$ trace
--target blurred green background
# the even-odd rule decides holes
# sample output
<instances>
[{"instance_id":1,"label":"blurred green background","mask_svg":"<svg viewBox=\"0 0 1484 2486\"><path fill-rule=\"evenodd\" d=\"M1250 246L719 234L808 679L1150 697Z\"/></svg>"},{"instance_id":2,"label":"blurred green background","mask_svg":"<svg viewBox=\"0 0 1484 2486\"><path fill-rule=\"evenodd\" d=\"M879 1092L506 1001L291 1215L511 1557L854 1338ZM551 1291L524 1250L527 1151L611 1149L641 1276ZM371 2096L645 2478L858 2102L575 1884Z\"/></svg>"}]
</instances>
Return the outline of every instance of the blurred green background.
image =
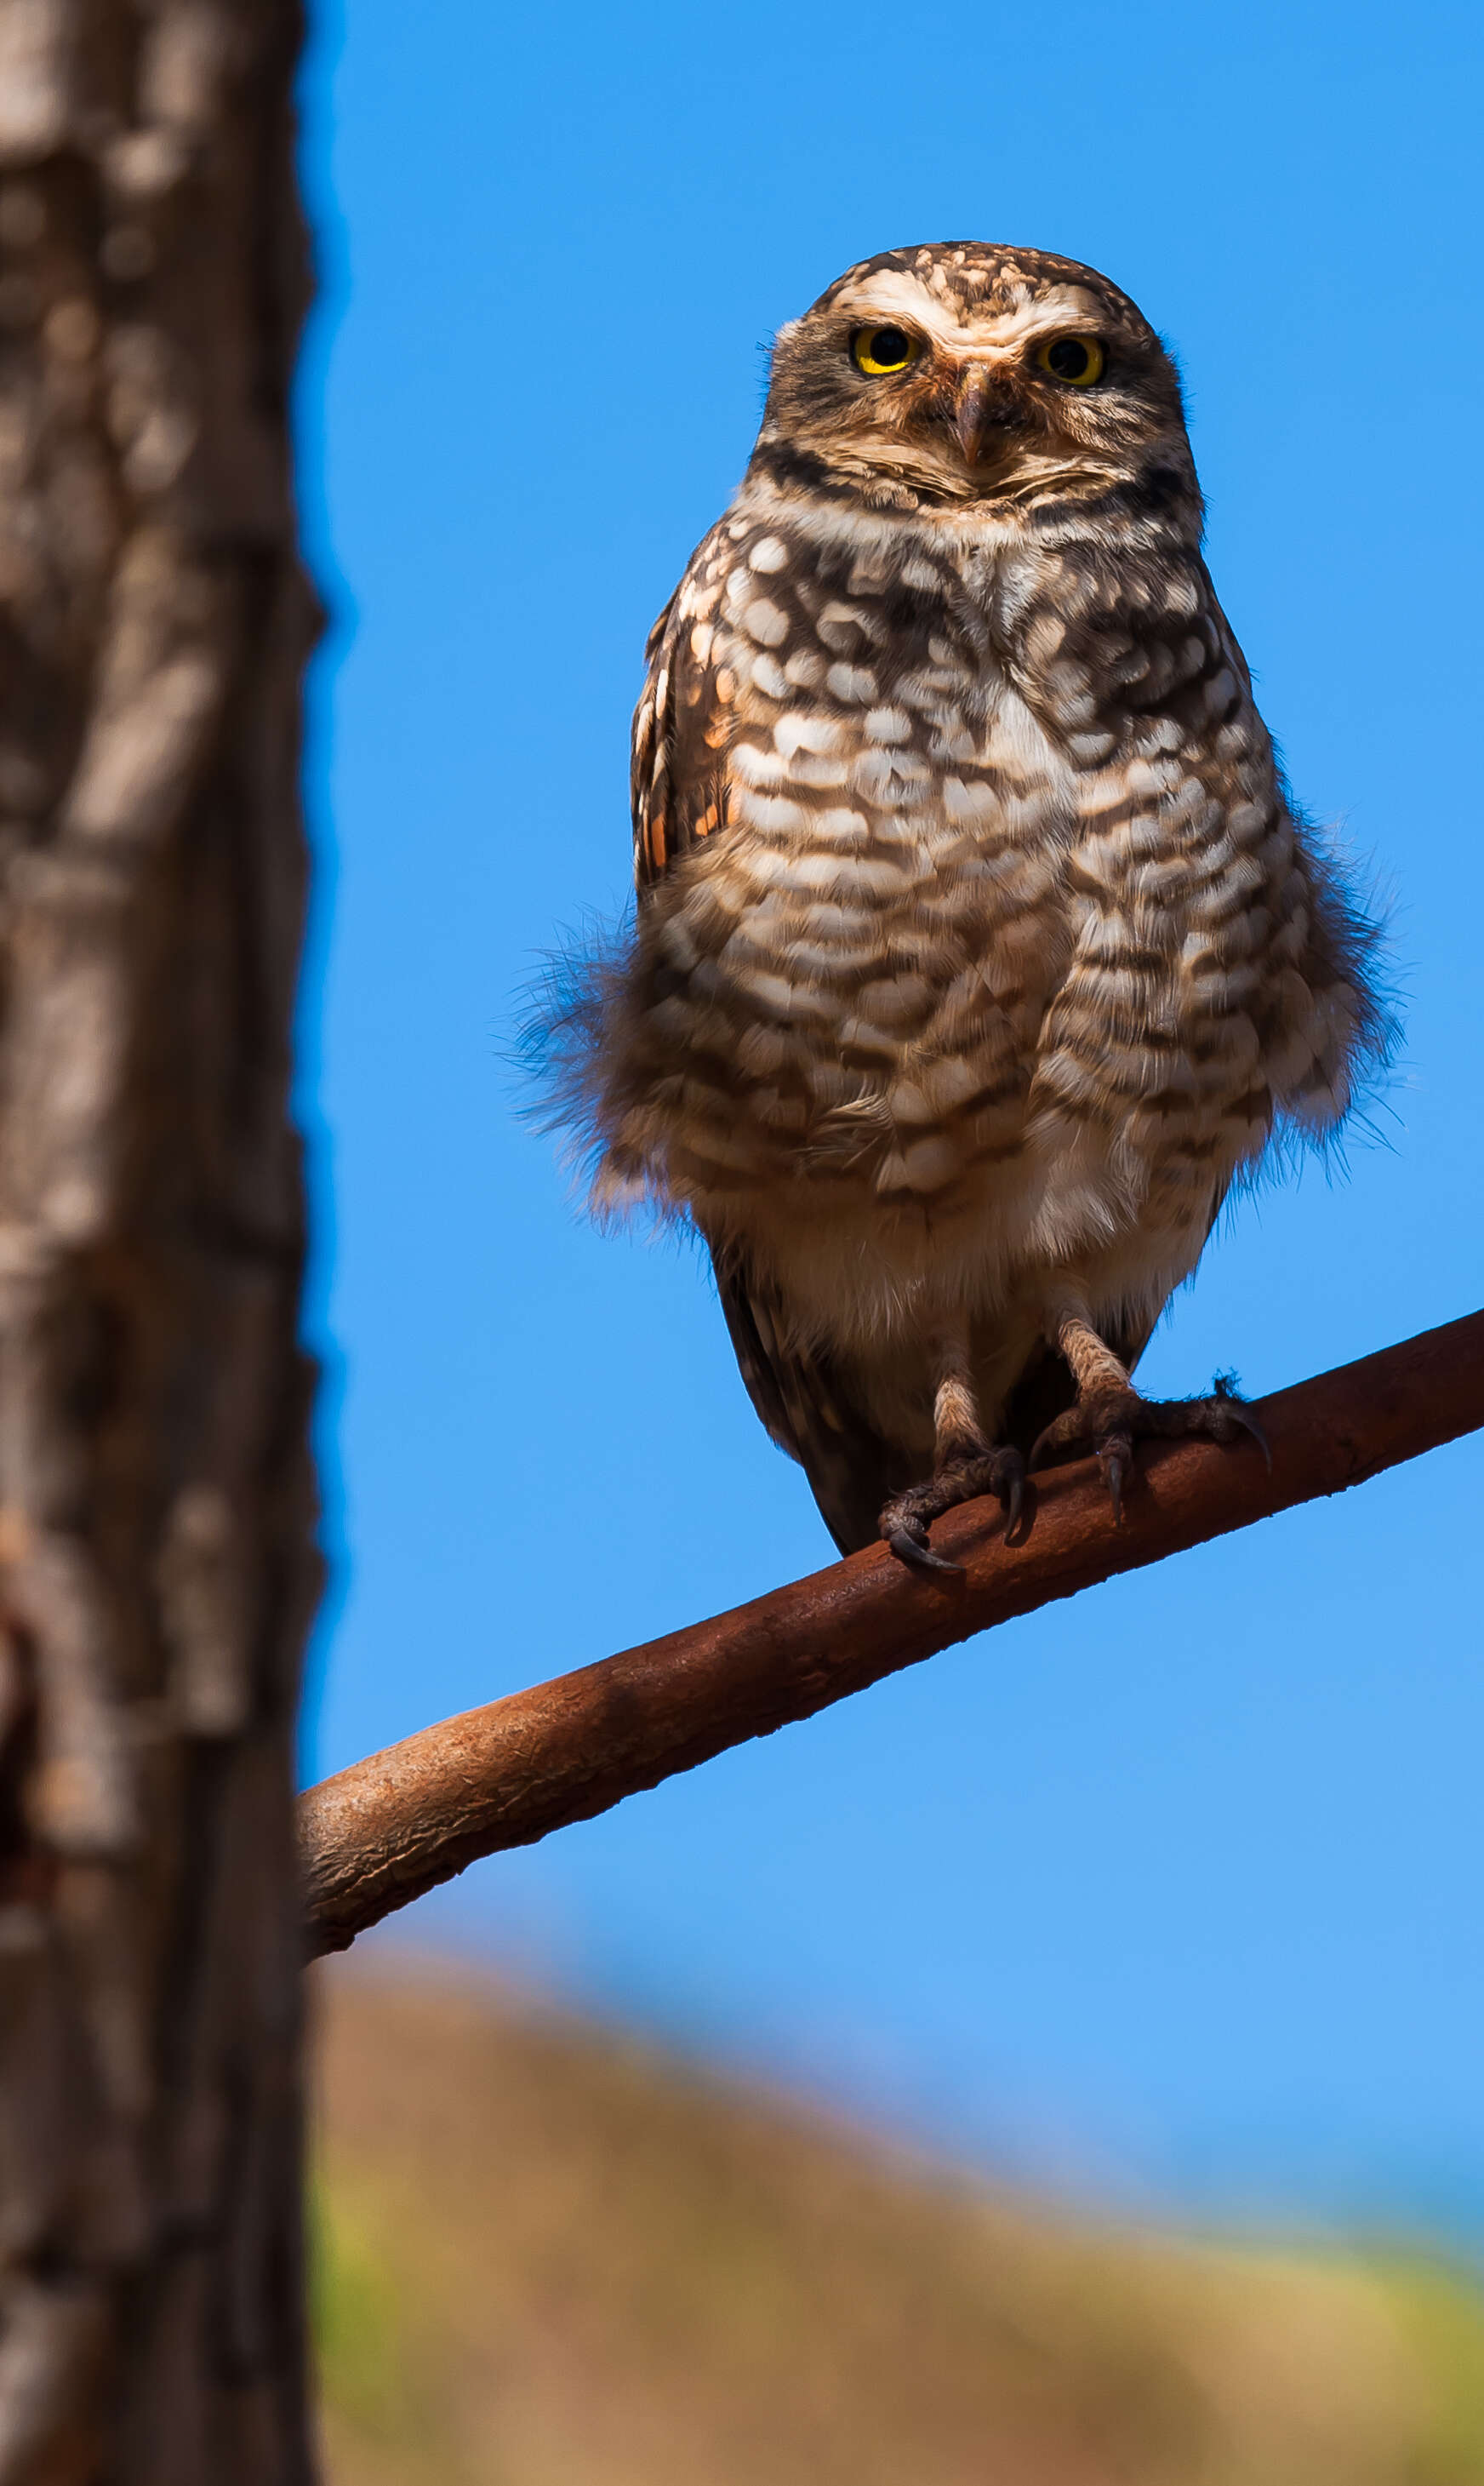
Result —
<instances>
[{"instance_id":1,"label":"blurred green background","mask_svg":"<svg viewBox=\"0 0 1484 2486\"><path fill-rule=\"evenodd\" d=\"M599 2029L462 1972L384 1953L372 1970L339 1963L316 1974L321 2054L316 2236L317 2313L329 2486L1476 2486L1484 2477L1484 2295L1469 2273L1416 2252L1226 2247L1073 2219Z\"/></svg>"}]
</instances>

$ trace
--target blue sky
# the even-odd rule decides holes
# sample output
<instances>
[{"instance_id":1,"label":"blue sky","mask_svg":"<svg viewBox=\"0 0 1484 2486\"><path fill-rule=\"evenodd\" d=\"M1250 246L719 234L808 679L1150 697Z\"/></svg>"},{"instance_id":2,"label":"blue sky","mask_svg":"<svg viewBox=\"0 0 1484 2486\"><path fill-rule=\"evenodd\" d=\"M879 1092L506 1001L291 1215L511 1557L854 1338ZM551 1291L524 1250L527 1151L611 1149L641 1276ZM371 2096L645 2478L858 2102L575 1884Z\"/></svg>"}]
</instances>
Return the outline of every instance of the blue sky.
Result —
<instances>
[{"instance_id":1,"label":"blue sky","mask_svg":"<svg viewBox=\"0 0 1484 2486\"><path fill-rule=\"evenodd\" d=\"M829 1557L806 1486L752 1418L703 1271L683 1249L591 1233L547 1146L523 1127L507 1051L520 990L562 929L621 905L627 873L626 737L646 626L746 462L770 332L853 260L893 244L960 235L1034 242L1103 266L1171 339L1186 373L1215 573L1300 793L1392 892L1409 1038L1375 1142L1246 1205L1161 1331L1143 1368L1153 1388L1186 1392L1231 1366L1255 1394L1474 1307L1481 1260L1478 417L1484 364L1477 280L1477 13L1442 6L932 8L514 9L360 0L342 21L322 11L306 88L306 161L326 285L300 382L302 481L312 549L335 617L314 687L309 786L320 880L305 1001L303 1108L315 1141L326 1495L339 1577L318 1651L310 1766L330 1769L424 1723L726 1606ZM488 1864L399 1921L398 1938L480 1943L563 1987L696 2044L1054 2177L1195 2208L1426 2217L1484 2231L1484 1642L1477 1579L1484 1450L1477 1438L1364 1489L1027 1619L534 1850Z\"/></svg>"}]
</instances>

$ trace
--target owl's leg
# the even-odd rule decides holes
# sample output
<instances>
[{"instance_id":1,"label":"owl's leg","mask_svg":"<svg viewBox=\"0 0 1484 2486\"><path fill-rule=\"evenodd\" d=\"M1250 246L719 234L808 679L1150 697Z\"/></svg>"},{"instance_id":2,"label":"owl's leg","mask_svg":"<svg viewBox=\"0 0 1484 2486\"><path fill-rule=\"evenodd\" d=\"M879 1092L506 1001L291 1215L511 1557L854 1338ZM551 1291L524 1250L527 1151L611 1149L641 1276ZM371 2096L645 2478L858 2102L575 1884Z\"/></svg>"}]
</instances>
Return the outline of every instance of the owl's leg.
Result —
<instances>
[{"instance_id":1,"label":"owl's leg","mask_svg":"<svg viewBox=\"0 0 1484 2486\"><path fill-rule=\"evenodd\" d=\"M909 1565L956 1573L962 1568L932 1551L927 1533L932 1521L958 1504L991 1493L1005 1506L1007 1534L1021 1516L1026 1466L1019 1451L1010 1445L991 1446L980 1423L965 1343L955 1340L942 1348L934 1404L934 1475L923 1483L891 1499L880 1513L880 1532L894 1555Z\"/></svg>"},{"instance_id":2,"label":"owl's leg","mask_svg":"<svg viewBox=\"0 0 1484 2486\"><path fill-rule=\"evenodd\" d=\"M1044 1429L1031 1450L1029 1465L1031 1471L1055 1458L1094 1452L1113 1502L1115 1520L1121 1521L1123 1487L1139 1439L1202 1436L1224 1445L1248 1436L1258 1444L1271 1470L1271 1450L1260 1424L1237 1397L1229 1381L1218 1377L1211 1396L1180 1401L1150 1401L1139 1394L1126 1367L1105 1343L1083 1310L1061 1309L1048 1325L1048 1337L1069 1365L1078 1392L1076 1403Z\"/></svg>"}]
</instances>

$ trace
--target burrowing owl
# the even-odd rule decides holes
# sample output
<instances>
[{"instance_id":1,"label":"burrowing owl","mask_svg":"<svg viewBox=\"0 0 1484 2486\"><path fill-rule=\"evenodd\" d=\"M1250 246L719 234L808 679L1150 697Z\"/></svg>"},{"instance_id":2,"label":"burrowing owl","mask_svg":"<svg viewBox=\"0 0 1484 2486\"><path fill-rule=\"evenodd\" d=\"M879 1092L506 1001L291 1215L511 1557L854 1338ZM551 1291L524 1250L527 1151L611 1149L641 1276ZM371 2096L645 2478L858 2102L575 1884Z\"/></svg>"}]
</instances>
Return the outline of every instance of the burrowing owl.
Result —
<instances>
[{"instance_id":1,"label":"burrowing owl","mask_svg":"<svg viewBox=\"0 0 1484 2486\"><path fill-rule=\"evenodd\" d=\"M1194 1269L1225 1195L1284 1131L1330 1132L1388 1041L1372 966L1375 937L1290 797L1201 556L1202 508L1172 362L1132 301L1093 269L1035 250L961 243L891 251L852 268L777 339L764 418L745 480L653 628L633 743L637 928L567 1015L568 1057L598 1148L596 1202L649 1201L691 1221L707 1242L745 1384L767 1429L801 1464L842 1550L883 1534L903 1559L936 1565L927 1528L950 1505L992 1491L1017 1515L1027 1456L1093 1449L1117 1504L1138 1436L1254 1430L1230 1393L1166 1405L1142 1400L1128 1377L1170 1292Z\"/></svg>"}]
</instances>

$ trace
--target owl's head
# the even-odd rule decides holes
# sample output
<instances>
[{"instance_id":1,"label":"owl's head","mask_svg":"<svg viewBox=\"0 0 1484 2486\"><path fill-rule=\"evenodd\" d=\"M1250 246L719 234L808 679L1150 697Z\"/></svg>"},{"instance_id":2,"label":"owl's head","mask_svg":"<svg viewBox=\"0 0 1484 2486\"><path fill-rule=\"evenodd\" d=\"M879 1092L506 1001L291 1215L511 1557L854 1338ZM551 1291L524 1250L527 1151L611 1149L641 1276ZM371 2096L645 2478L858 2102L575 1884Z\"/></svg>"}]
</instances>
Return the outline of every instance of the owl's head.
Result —
<instances>
[{"instance_id":1,"label":"owl's head","mask_svg":"<svg viewBox=\"0 0 1484 2486\"><path fill-rule=\"evenodd\" d=\"M1198 526L1199 505L1175 368L1157 336L1129 298L1094 270L1048 253L962 241L892 251L851 268L776 339L768 397L753 465L783 483L834 487L878 508L1060 501L1139 485L1159 501L1189 504Z\"/></svg>"}]
</instances>

